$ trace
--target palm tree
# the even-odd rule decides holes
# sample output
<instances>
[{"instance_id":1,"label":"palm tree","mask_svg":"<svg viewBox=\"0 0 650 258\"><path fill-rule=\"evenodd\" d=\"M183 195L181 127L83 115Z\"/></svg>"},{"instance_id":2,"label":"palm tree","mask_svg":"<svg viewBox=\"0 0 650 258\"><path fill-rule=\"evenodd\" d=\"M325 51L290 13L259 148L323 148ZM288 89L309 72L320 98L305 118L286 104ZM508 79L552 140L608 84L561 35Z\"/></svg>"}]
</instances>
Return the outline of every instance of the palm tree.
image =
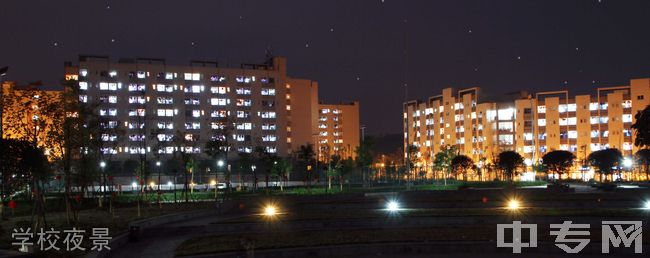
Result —
<instances>
[{"instance_id":1,"label":"palm tree","mask_svg":"<svg viewBox=\"0 0 650 258\"><path fill-rule=\"evenodd\" d=\"M555 172L558 176L560 179L563 174L567 173L569 169L573 166L573 164L575 157L572 152L561 150L555 150L550 152L549 152L542 157L542 164L550 171Z\"/></svg>"},{"instance_id":2,"label":"palm tree","mask_svg":"<svg viewBox=\"0 0 650 258\"><path fill-rule=\"evenodd\" d=\"M513 181L513 177L517 175L517 168L518 168L524 165L523 158L520 154L514 151L504 151L499 153L497 161L497 167L503 170L505 175L511 183Z\"/></svg>"},{"instance_id":3,"label":"palm tree","mask_svg":"<svg viewBox=\"0 0 650 258\"><path fill-rule=\"evenodd\" d=\"M451 161L452 172L453 170L457 177L459 173L463 175L463 181L467 182L467 174L468 170L473 169L475 166L473 161L470 157L463 155L459 155L454 157Z\"/></svg>"},{"instance_id":4,"label":"palm tree","mask_svg":"<svg viewBox=\"0 0 650 258\"><path fill-rule=\"evenodd\" d=\"M588 160L590 164L598 169L602 182L603 180L603 175L605 175L605 181L608 175L613 173L614 167L618 167L621 162L623 158L621 152L617 149L609 148L607 149L600 150L590 153Z\"/></svg>"}]
</instances>

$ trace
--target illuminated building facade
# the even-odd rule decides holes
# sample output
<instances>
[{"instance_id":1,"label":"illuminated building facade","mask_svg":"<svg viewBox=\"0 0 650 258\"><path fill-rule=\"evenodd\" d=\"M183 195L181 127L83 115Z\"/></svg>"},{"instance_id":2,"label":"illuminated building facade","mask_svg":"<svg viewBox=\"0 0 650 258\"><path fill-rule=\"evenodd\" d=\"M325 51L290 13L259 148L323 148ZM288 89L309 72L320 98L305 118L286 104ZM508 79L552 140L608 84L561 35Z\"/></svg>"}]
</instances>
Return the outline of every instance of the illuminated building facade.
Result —
<instances>
[{"instance_id":1,"label":"illuminated building facade","mask_svg":"<svg viewBox=\"0 0 650 258\"><path fill-rule=\"evenodd\" d=\"M650 78L630 80L630 85L598 88L592 95L570 95L568 90L528 94L524 92L508 101L491 102L482 100L480 88L470 88L456 91L450 87L443 90L441 95L431 97L424 101L409 101L404 104L404 146L411 145L417 146L416 159L416 168L430 173L434 156L443 145L456 146L458 153L469 156L480 166L493 164L500 151L513 150L524 156L527 171L532 171L532 165L540 161L542 156L552 150L563 150L572 151L581 165L590 152L607 148L620 149L624 156L630 157L638 149L633 145L634 137L631 126L634 122L634 115L650 103Z\"/></svg>"},{"instance_id":2,"label":"illuminated building facade","mask_svg":"<svg viewBox=\"0 0 650 258\"><path fill-rule=\"evenodd\" d=\"M338 155L344 158L356 158L355 151L359 145L360 134L359 125L359 102L351 102L353 103L329 104L320 104L319 108L317 144L318 156L322 159L328 156L334 155Z\"/></svg>"},{"instance_id":3,"label":"illuminated building facade","mask_svg":"<svg viewBox=\"0 0 650 258\"><path fill-rule=\"evenodd\" d=\"M81 56L77 65L66 63L66 78L78 80L81 102L98 104L97 111L100 116L105 116L107 121L103 126L107 128L122 128L125 133L121 135L102 134L102 140L114 144L103 149L103 154L114 155L115 159L129 159L143 154L160 156L162 160L178 151L197 154L203 153L206 142L213 140L223 140L227 136L232 155L239 153L253 153L257 147L261 147L267 152L285 157L304 144L314 144L315 138L311 136L317 133L318 85L315 81L288 77L286 69L286 59L282 57L273 57L263 64L243 64L238 68L220 67L217 62L193 61L187 66L165 64L165 59L124 59L114 62L107 57ZM170 144L180 138L184 144L179 149L178 143Z\"/></svg>"}]
</instances>

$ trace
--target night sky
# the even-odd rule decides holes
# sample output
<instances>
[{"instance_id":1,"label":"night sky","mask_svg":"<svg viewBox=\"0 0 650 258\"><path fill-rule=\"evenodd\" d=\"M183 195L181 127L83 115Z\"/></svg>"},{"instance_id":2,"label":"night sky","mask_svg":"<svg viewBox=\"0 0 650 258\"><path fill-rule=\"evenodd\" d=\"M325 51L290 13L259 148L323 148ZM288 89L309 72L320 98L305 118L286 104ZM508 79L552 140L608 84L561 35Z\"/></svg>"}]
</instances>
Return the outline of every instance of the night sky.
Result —
<instances>
[{"instance_id":1,"label":"night sky","mask_svg":"<svg viewBox=\"0 0 650 258\"><path fill-rule=\"evenodd\" d=\"M404 84L408 83L409 99L437 95L444 86L465 87L478 86L492 93L505 93L521 89L536 91L569 88L575 93L587 92L596 86L611 86L627 84L628 78L650 77L650 1L585 0L581 1L401 1L394 0L278 1L235 0L231 1L55 1L3 0L0 5L0 66L10 65L10 72L6 79L22 83L40 80L51 86L58 84L63 72L63 60L76 60L79 54L109 55L113 57L147 57L166 58L169 63L187 64L190 59L218 60L222 66L237 66L241 63L260 63L264 61L266 48L271 48L274 54L288 57L290 76L319 80L321 99L328 102L360 100L362 122L370 134L401 133L401 104L404 99Z\"/></svg>"}]
</instances>

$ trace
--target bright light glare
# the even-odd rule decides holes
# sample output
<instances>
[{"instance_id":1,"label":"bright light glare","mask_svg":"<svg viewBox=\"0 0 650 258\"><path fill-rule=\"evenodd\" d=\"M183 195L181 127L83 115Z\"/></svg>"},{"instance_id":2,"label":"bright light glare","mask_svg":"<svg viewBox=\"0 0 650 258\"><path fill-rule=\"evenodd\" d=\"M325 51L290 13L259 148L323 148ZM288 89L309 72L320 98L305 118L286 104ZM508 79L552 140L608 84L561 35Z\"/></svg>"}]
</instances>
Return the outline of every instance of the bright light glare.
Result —
<instances>
[{"instance_id":1,"label":"bright light glare","mask_svg":"<svg viewBox=\"0 0 650 258\"><path fill-rule=\"evenodd\" d=\"M387 204L387 210L392 212L393 211L398 211L399 209L399 203L396 201L389 201Z\"/></svg>"},{"instance_id":2,"label":"bright light glare","mask_svg":"<svg viewBox=\"0 0 650 258\"><path fill-rule=\"evenodd\" d=\"M216 181L214 180L212 180L211 183L211 185L216 185Z\"/></svg>"},{"instance_id":3,"label":"bright light glare","mask_svg":"<svg viewBox=\"0 0 650 258\"><path fill-rule=\"evenodd\" d=\"M155 183L154 182L150 182L150 186L153 187L155 186Z\"/></svg>"},{"instance_id":4,"label":"bright light glare","mask_svg":"<svg viewBox=\"0 0 650 258\"><path fill-rule=\"evenodd\" d=\"M134 182L130 185L134 188L138 187L137 186L137 183L135 182Z\"/></svg>"},{"instance_id":5,"label":"bright light glare","mask_svg":"<svg viewBox=\"0 0 650 258\"><path fill-rule=\"evenodd\" d=\"M172 186L173 185L171 181L168 181L167 185L170 186Z\"/></svg>"},{"instance_id":6,"label":"bright light glare","mask_svg":"<svg viewBox=\"0 0 650 258\"><path fill-rule=\"evenodd\" d=\"M264 212L263 215L268 216L273 216L277 215L277 210L275 206L269 205L264 208Z\"/></svg>"},{"instance_id":7,"label":"bright light glare","mask_svg":"<svg viewBox=\"0 0 650 258\"><path fill-rule=\"evenodd\" d=\"M514 209L512 210L518 209L520 208L520 204L518 200L514 200L514 199L509 201L507 206L509 210L510 209Z\"/></svg>"},{"instance_id":8,"label":"bright light glare","mask_svg":"<svg viewBox=\"0 0 650 258\"><path fill-rule=\"evenodd\" d=\"M650 210L650 200L648 201L646 201L644 207L644 209Z\"/></svg>"},{"instance_id":9,"label":"bright light glare","mask_svg":"<svg viewBox=\"0 0 650 258\"><path fill-rule=\"evenodd\" d=\"M633 165L633 161L629 158L625 158L623 161L623 165L628 168L629 168Z\"/></svg>"}]
</instances>

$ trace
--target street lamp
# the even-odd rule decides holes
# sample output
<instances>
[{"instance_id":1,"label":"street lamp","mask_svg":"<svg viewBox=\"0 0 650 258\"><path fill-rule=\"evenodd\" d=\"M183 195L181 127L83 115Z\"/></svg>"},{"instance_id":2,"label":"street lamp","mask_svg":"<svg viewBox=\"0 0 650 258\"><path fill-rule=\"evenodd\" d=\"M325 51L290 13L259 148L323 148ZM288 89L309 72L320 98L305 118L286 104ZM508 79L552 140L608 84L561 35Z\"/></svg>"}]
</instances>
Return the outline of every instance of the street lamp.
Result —
<instances>
[{"instance_id":1,"label":"street lamp","mask_svg":"<svg viewBox=\"0 0 650 258\"><path fill-rule=\"evenodd\" d=\"M217 198L217 193L218 189L216 180L212 180L211 183L212 186L213 184L215 192L214 195L215 201Z\"/></svg>"},{"instance_id":2,"label":"street lamp","mask_svg":"<svg viewBox=\"0 0 650 258\"><path fill-rule=\"evenodd\" d=\"M220 160L219 161L218 159L217 164L219 167L223 167L224 163L224 161Z\"/></svg>"}]
</instances>

